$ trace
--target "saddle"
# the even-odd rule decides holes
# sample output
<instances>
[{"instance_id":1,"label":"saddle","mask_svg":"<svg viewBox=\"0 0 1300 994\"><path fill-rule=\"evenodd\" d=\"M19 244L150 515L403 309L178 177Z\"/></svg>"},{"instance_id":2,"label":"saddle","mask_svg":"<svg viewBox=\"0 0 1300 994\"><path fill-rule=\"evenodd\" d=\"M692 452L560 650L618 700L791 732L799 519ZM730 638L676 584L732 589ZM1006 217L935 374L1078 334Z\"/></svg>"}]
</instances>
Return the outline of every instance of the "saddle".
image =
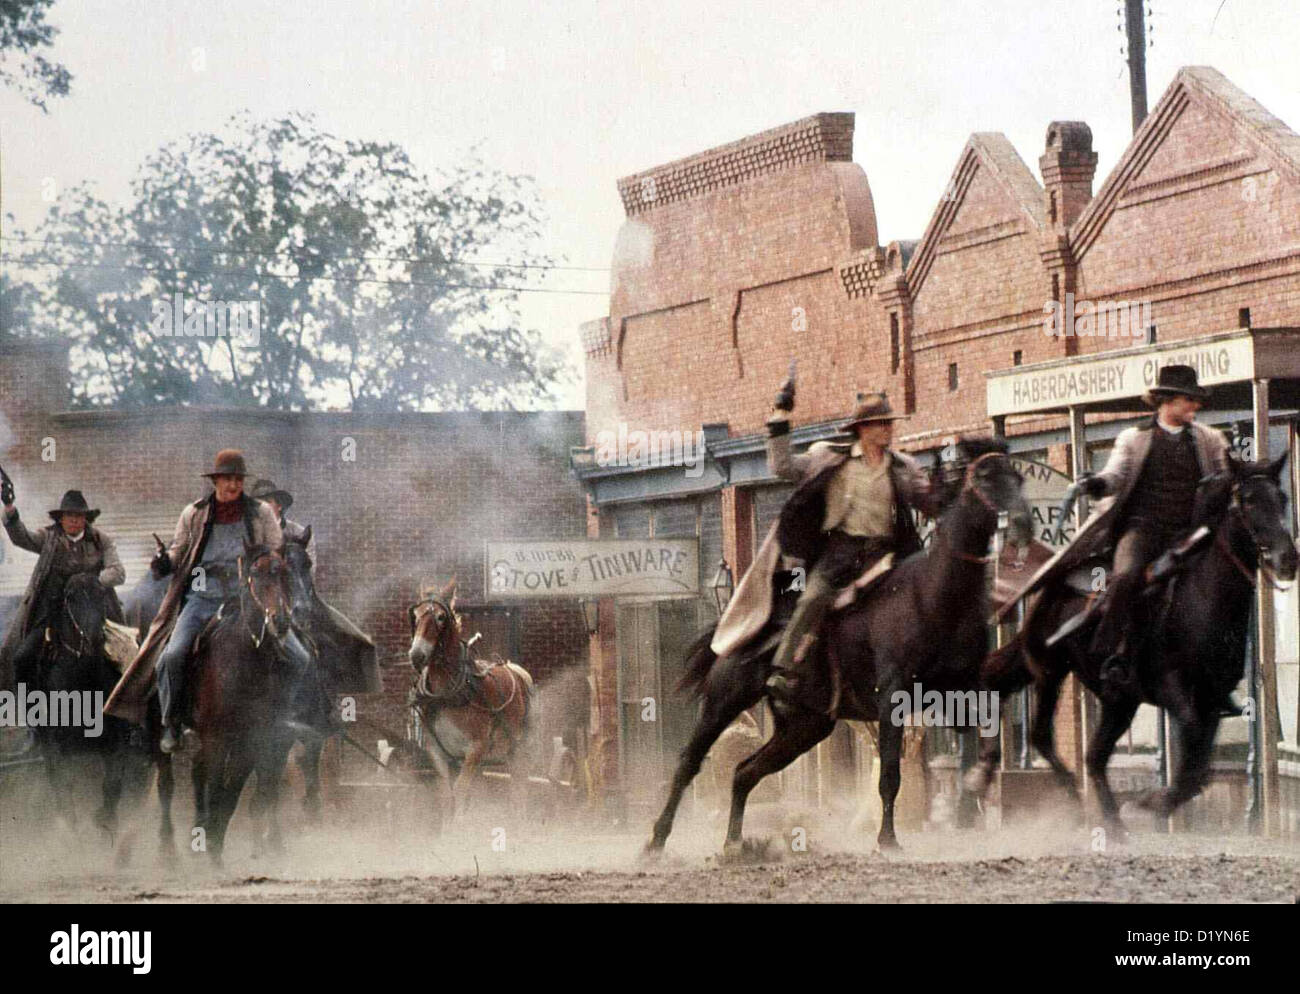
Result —
<instances>
[{"instance_id":1,"label":"saddle","mask_svg":"<svg viewBox=\"0 0 1300 994\"><path fill-rule=\"evenodd\" d=\"M1088 605L1064 623L1044 643L1049 649L1066 638L1099 621L1107 598L1098 594L1109 589L1109 582L1113 564L1113 548L1085 560L1062 578L1061 584L1067 591L1088 598ZM1154 560L1144 571L1144 584L1138 595L1147 601L1158 596L1161 602L1158 617L1152 619L1154 628L1159 626L1171 601L1176 579L1185 567L1192 554L1206 545L1213 533L1207 526L1200 526Z\"/></svg>"}]
</instances>

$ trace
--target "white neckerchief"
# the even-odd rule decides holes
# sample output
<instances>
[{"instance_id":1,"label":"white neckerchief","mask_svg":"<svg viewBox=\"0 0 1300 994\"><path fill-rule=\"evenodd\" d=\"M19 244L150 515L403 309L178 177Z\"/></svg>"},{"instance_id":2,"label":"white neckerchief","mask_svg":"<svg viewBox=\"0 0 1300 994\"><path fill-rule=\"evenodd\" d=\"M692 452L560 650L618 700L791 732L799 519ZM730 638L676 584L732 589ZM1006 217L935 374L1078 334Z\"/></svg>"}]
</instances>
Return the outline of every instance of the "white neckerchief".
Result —
<instances>
[{"instance_id":1,"label":"white neckerchief","mask_svg":"<svg viewBox=\"0 0 1300 994\"><path fill-rule=\"evenodd\" d=\"M1172 428L1166 425L1157 418L1157 424L1170 435L1179 435L1186 429L1186 425L1181 425Z\"/></svg>"}]
</instances>

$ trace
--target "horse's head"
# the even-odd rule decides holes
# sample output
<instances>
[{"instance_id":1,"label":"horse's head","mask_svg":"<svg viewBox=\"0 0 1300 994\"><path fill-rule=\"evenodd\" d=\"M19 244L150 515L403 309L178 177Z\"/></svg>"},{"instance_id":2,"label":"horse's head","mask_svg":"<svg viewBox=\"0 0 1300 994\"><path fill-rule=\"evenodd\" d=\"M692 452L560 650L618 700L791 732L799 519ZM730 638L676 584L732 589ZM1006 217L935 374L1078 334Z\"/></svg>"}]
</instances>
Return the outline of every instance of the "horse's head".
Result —
<instances>
[{"instance_id":1,"label":"horse's head","mask_svg":"<svg viewBox=\"0 0 1300 994\"><path fill-rule=\"evenodd\" d=\"M301 537L287 537L284 544L283 553L287 571L287 582L292 616L302 626L311 615L315 594L312 573L313 563L307 549L313 533L309 525Z\"/></svg>"},{"instance_id":2,"label":"horse's head","mask_svg":"<svg viewBox=\"0 0 1300 994\"><path fill-rule=\"evenodd\" d=\"M455 612L456 581L455 577L442 589L432 588L424 592L423 598L407 610L413 636L408 658L415 669L420 670L434 660L435 654L441 653L444 658L454 649L459 639L459 619Z\"/></svg>"},{"instance_id":3,"label":"horse's head","mask_svg":"<svg viewBox=\"0 0 1300 994\"><path fill-rule=\"evenodd\" d=\"M107 616L108 589L99 583L96 573L82 573L70 577L64 588L64 609L61 613L56 629L61 643L76 656L91 655L101 652L104 644L104 622Z\"/></svg>"},{"instance_id":4,"label":"horse's head","mask_svg":"<svg viewBox=\"0 0 1300 994\"><path fill-rule=\"evenodd\" d=\"M240 587L241 611L251 631L260 625L263 635L267 632L278 638L289 630L290 602L286 586L286 568L284 560L277 552L264 545L251 545L245 541L244 555L240 561Z\"/></svg>"},{"instance_id":5,"label":"horse's head","mask_svg":"<svg viewBox=\"0 0 1300 994\"><path fill-rule=\"evenodd\" d=\"M1273 461L1241 462L1229 457L1229 470L1232 481L1232 512L1238 513L1258 553L1260 566L1279 582L1288 583L1296 579L1298 556L1296 546L1287 529L1284 518L1287 498L1282 489L1280 480L1286 457L1286 452Z\"/></svg>"},{"instance_id":6,"label":"horse's head","mask_svg":"<svg viewBox=\"0 0 1300 994\"><path fill-rule=\"evenodd\" d=\"M978 501L988 511L996 516L1000 525L1005 514L1008 541L1018 546L1027 546L1034 536L1032 513L1022 491L1024 479L1009 459L1007 443L1002 439L966 438L957 443L959 456L955 464L961 474L961 488L958 495Z\"/></svg>"}]
</instances>

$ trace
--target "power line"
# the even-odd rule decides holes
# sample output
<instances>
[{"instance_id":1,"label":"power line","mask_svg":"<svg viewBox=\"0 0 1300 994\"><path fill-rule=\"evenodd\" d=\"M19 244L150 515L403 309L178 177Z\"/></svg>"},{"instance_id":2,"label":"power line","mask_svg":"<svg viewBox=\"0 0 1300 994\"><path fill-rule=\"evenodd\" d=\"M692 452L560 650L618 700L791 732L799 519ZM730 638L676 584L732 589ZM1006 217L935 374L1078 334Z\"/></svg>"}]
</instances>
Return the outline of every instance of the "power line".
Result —
<instances>
[{"instance_id":1,"label":"power line","mask_svg":"<svg viewBox=\"0 0 1300 994\"><path fill-rule=\"evenodd\" d=\"M499 292L608 296L607 291L581 290L568 290L484 284L463 284L440 282L386 280L377 278L357 278L268 273L261 273L251 270L224 270L171 267L157 267L83 263L67 263L50 260L33 260L0 255L0 261L23 266L45 266L63 269L102 269L122 272L133 271L152 273L186 273L198 275L234 275L262 279L268 278L289 281L320 281L351 284L373 284L397 286L479 290Z\"/></svg>"},{"instance_id":2,"label":"power line","mask_svg":"<svg viewBox=\"0 0 1300 994\"><path fill-rule=\"evenodd\" d=\"M233 249L208 249L184 247L155 242L119 242L70 239L45 239L10 235L0 237L0 241L53 245L65 245L86 247L153 248L182 253L187 252L209 255L241 255L265 258L284 257L300 260L318 261L324 259L332 261L379 261L488 268L527 269L582 272L610 272L608 267L591 267L548 264L509 263L457 260L429 257L385 256L341 256L315 255L285 251L267 252Z\"/></svg>"}]
</instances>

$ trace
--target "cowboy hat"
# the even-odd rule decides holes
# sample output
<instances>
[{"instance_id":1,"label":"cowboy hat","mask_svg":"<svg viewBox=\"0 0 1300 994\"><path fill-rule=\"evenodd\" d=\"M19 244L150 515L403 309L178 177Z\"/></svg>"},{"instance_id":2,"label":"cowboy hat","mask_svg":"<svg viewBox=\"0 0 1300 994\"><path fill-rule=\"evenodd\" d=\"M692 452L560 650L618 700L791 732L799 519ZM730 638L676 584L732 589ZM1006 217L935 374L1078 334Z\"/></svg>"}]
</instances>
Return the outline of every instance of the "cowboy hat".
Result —
<instances>
[{"instance_id":1,"label":"cowboy hat","mask_svg":"<svg viewBox=\"0 0 1300 994\"><path fill-rule=\"evenodd\" d=\"M276 488L274 482L265 478L259 478L252 484L250 496L259 500L272 500L280 506L282 512L287 511L293 502L293 496L287 491Z\"/></svg>"},{"instance_id":2,"label":"cowboy hat","mask_svg":"<svg viewBox=\"0 0 1300 994\"><path fill-rule=\"evenodd\" d=\"M882 391L877 393L859 393L857 405L851 418L843 425L844 429L850 429L857 425L888 421L903 420L909 416L895 413L888 400L886 393Z\"/></svg>"},{"instance_id":3,"label":"cowboy hat","mask_svg":"<svg viewBox=\"0 0 1300 994\"><path fill-rule=\"evenodd\" d=\"M59 521L64 513L79 513L85 516L87 523L93 522L100 515L100 510L89 507L81 491L73 489L65 492L58 508L53 509L48 512L52 519Z\"/></svg>"},{"instance_id":4,"label":"cowboy hat","mask_svg":"<svg viewBox=\"0 0 1300 994\"><path fill-rule=\"evenodd\" d=\"M222 475L227 475L243 477L247 475L245 459L241 451L232 449L218 451L215 461L214 468L211 472L200 475L210 478Z\"/></svg>"},{"instance_id":5,"label":"cowboy hat","mask_svg":"<svg viewBox=\"0 0 1300 994\"><path fill-rule=\"evenodd\" d=\"M1188 365L1173 364L1160 368L1156 385L1143 394L1143 400L1151 407L1158 407L1162 400L1181 395L1204 401L1209 400L1210 392L1199 385L1196 370Z\"/></svg>"}]
</instances>

